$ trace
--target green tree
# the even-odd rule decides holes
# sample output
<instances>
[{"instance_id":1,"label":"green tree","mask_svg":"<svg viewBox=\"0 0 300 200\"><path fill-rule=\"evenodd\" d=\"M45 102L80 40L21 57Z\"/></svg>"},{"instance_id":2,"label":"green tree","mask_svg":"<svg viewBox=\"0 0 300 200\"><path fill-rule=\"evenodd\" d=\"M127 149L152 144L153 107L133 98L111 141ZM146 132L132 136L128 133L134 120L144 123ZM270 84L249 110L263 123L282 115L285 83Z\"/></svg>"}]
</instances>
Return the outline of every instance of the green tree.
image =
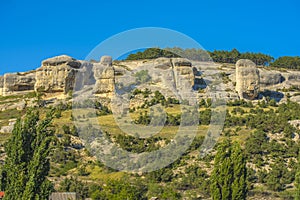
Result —
<instances>
[{"instance_id":1,"label":"green tree","mask_svg":"<svg viewBox=\"0 0 300 200\"><path fill-rule=\"evenodd\" d=\"M244 154L239 144L237 143L231 143L230 140L226 140L219 145L215 159L215 164L213 172L211 176L211 195L214 200L246 199L246 192L247 194L246 185L246 175L247 177L246 168L246 163Z\"/></svg>"},{"instance_id":2,"label":"green tree","mask_svg":"<svg viewBox=\"0 0 300 200\"><path fill-rule=\"evenodd\" d=\"M295 177L295 185L296 189L295 196L295 200L300 200L300 153L298 156L298 162L297 171Z\"/></svg>"},{"instance_id":3,"label":"green tree","mask_svg":"<svg viewBox=\"0 0 300 200\"><path fill-rule=\"evenodd\" d=\"M23 119L18 119L14 127L11 137L4 147L7 154L7 157L1 173L1 189L6 192L5 199L22 199L26 200L37 199L47 199L53 187L50 181L46 178L50 168L50 163L48 157L50 149L50 145L52 140L53 131L50 126L54 112L52 111L48 113L45 119L40 120L38 111L29 110Z\"/></svg>"},{"instance_id":4,"label":"green tree","mask_svg":"<svg viewBox=\"0 0 300 200\"><path fill-rule=\"evenodd\" d=\"M211 178L211 194L213 199L216 200L225 200L230 199L231 195L231 189L230 184L232 183L233 179L233 167L230 159L231 151L230 145L231 145L229 140L226 140L218 146L217 153L215 158L214 169Z\"/></svg>"},{"instance_id":5,"label":"green tree","mask_svg":"<svg viewBox=\"0 0 300 200\"><path fill-rule=\"evenodd\" d=\"M247 189L246 177L247 179L246 159L244 153L239 144L235 142L232 147L232 153L231 158L233 163L234 175L234 179L232 185L232 198L233 200L237 200L246 199Z\"/></svg>"}]
</instances>

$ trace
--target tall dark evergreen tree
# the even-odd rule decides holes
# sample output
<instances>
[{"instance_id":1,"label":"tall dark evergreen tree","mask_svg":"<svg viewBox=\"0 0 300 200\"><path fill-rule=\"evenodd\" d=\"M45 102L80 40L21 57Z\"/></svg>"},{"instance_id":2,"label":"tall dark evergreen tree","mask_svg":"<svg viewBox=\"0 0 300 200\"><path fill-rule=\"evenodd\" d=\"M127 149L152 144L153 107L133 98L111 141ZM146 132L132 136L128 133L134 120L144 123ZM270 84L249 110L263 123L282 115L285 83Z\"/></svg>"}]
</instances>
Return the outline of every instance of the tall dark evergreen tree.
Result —
<instances>
[{"instance_id":1,"label":"tall dark evergreen tree","mask_svg":"<svg viewBox=\"0 0 300 200\"><path fill-rule=\"evenodd\" d=\"M298 156L298 164L297 171L295 177L295 185L296 189L295 196L295 200L300 200L300 153Z\"/></svg>"},{"instance_id":2,"label":"tall dark evergreen tree","mask_svg":"<svg viewBox=\"0 0 300 200\"><path fill-rule=\"evenodd\" d=\"M29 110L24 118L18 120L14 127L11 137L4 147L7 154L4 167L1 173L1 189L5 191L5 199L24 199L28 200L39 199L47 199L53 187L50 181L46 177L48 174L50 167L50 163L48 157L50 149L50 145L52 140L53 131L51 128L51 124L53 112L49 112L44 120L39 120L39 111Z\"/></svg>"},{"instance_id":3,"label":"tall dark evergreen tree","mask_svg":"<svg viewBox=\"0 0 300 200\"><path fill-rule=\"evenodd\" d=\"M247 183L246 179L247 179L246 159L244 153L239 144L235 142L232 146L232 152L231 159L233 164L234 174L232 186L232 199L235 200L239 200L246 199L247 189Z\"/></svg>"},{"instance_id":4,"label":"tall dark evergreen tree","mask_svg":"<svg viewBox=\"0 0 300 200\"><path fill-rule=\"evenodd\" d=\"M213 172L211 178L211 195L214 200L237 200L237 199L241 200L246 199L246 195L247 191L246 186L246 162L244 154L239 144L235 143L232 144L229 140L225 140L224 142L219 145L215 159L215 163Z\"/></svg>"},{"instance_id":5,"label":"tall dark evergreen tree","mask_svg":"<svg viewBox=\"0 0 300 200\"><path fill-rule=\"evenodd\" d=\"M230 146L231 144L229 140L226 140L218 146L217 153L215 159L214 169L211 178L211 194L213 199L216 200L221 200L230 199L231 195L231 190L230 183L232 183L233 175L233 165L232 165L230 156L231 154L231 150Z\"/></svg>"}]
</instances>

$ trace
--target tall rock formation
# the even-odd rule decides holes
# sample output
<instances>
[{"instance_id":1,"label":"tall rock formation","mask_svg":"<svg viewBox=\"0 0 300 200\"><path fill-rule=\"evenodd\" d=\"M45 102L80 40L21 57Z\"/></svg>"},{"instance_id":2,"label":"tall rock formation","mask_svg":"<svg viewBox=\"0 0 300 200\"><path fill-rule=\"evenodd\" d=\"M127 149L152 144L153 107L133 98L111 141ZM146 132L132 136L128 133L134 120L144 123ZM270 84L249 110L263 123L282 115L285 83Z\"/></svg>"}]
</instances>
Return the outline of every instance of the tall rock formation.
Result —
<instances>
[{"instance_id":1,"label":"tall rock formation","mask_svg":"<svg viewBox=\"0 0 300 200\"><path fill-rule=\"evenodd\" d=\"M115 83L115 71L112 65L112 58L109 56L102 56L100 62L101 63L98 63L94 64L93 69L94 77L96 81L94 89L94 93L98 95L101 95L107 97L111 96L114 91Z\"/></svg>"},{"instance_id":2,"label":"tall rock formation","mask_svg":"<svg viewBox=\"0 0 300 200\"><path fill-rule=\"evenodd\" d=\"M183 91L186 90L192 90L193 85L194 87L195 75L192 67L192 63L186 59L180 58L173 58L172 61L173 68L175 79L176 86L177 90Z\"/></svg>"},{"instance_id":3,"label":"tall rock formation","mask_svg":"<svg viewBox=\"0 0 300 200\"><path fill-rule=\"evenodd\" d=\"M240 98L243 99L247 99L252 100L258 97L259 93L259 89L260 79L259 71L256 67L255 63L250 60L246 59L241 59L237 61L236 66L236 90L238 93Z\"/></svg>"},{"instance_id":4,"label":"tall rock formation","mask_svg":"<svg viewBox=\"0 0 300 200\"><path fill-rule=\"evenodd\" d=\"M52 92L61 92L66 93L72 90L74 86L76 74L82 63L72 58L65 55L50 58L42 62L42 66L36 70L36 76L35 91Z\"/></svg>"}]
</instances>

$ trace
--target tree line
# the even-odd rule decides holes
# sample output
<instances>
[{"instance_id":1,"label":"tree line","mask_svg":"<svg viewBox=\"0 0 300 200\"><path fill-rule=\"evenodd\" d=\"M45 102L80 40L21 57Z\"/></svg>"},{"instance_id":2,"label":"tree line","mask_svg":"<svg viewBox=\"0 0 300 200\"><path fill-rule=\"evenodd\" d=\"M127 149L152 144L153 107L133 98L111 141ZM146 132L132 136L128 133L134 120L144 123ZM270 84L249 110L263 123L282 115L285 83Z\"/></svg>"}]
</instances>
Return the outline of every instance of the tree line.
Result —
<instances>
[{"instance_id":1,"label":"tree line","mask_svg":"<svg viewBox=\"0 0 300 200\"><path fill-rule=\"evenodd\" d=\"M295 69L300 70L300 56L283 56L276 59L269 55L261 53L247 52L243 53L234 48L231 51L223 50L206 51L202 49L197 49L193 48L189 49L184 49L177 47L173 48L166 48L162 49L158 48L149 48L143 51L135 53L129 54L125 60L136 60L149 59L153 59L161 57L173 58L178 57L182 57L187 58L191 60L204 61L213 61L219 63L227 63L234 64L240 59L249 59L253 61L256 65L263 66L270 66L278 68Z\"/></svg>"}]
</instances>

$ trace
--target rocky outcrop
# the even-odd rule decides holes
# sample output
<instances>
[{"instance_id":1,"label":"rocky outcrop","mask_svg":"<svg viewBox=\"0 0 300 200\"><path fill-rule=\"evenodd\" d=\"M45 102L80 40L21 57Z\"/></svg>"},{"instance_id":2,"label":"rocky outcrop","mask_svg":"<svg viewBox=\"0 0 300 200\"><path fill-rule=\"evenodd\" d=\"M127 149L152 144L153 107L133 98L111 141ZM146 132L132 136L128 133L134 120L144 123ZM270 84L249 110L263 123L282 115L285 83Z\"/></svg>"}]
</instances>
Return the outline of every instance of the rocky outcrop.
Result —
<instances>
[{"instance_id":1,"label":"rocky outcrop","mask_svg":"<svg viewBox=\"0 0 300 200\"><path fill-rule=\"evenodd\" d=\"M36 71L36 77L35 90L45 92L61 92L66 93L69 91L73 90L75 82L76 74L82 63L68 56L64 55L48 59L42 62L42 66Z\"/></svg>"},{"instance_id":2,"label":"rocky outcrop","mask_svg":"<svg viewBox=\"0 0 300 200\"><path fill-rule=\"evenodd\" d=\"M81 65L82 64L75 59L69 56L65 55L60 55L62 56L58 56L51 58L47 59L42 62L42 66L54 66L67 65L73 68L77 68L78 69Z\"/></svg>"},{"instance_id":3,"label":"rocky outcrop","mask_svg":"<svg viewBox=\"0 0 300 200\"><path fill-rule=\"evenodd\" d=\"M35 78L35 72L30 72L26 73L13 73L5 74L4 76L0 77L0 84L1 88L0 90L0 94L4 96L12 94L18 92L29 91L34 90Z\"/></svg>"},{"instance_id":4,"label":"rocky outcrop","mask_svg":"<svg viewBox=\"0 0 300 200\"><path fill-rule=\"evenodd\" d=\"M236 62L236 90L238 93L240 98L244 99L248 99L252 100L258 97L259 93L259 89L260 79L259 71L256 67L255 63L254 63L250 60L246 59L242 59Z\"/></svg>"},{"instance_id":5,"label":"rocky outcrop","mask_svg":"<svg viewBox=\"0 0 300 200\"><path fill-rule=\"evenodd\" d=\"M93 67L93 69L94 77L96 81L94 89L94 93L97 94L104 94L106 93L109 97L113 91L114 93L115 79L115 73L114 68L110 65L112 64L104 63L103 65L102 61L100 64L95 64Z\"/></svg>"},{"instance_id":6,"label":"rocky outcrop","mask_svg":"<svg viewBox=\"0 0 300 200\"><path fill-rule=\"evenodd\" d=\"M4 81L4 77L2 76L0 76L0 94L2 97L3 93Z\"/></svg>"},{"instance_id":7,"label":"rocky outcrop","mask_svg":"<svg viewBox=\"0 0 300 200\"><path fill-rule=\"evenodd\" d=\"M300 73L298 72L294 72L291 74L290 72L287 76L287 80L293 82L298 82L299 84L300 80Z\"/></svg>"},{"instance_id":8,"label":"rocky outcrop","mask_svg":"<svg viewBox=\"0 0 300 200\"><path fill-rule=\"evenodd\" d=\"M280 74L282 73L277 72L273 72L264 70L260 70L260 86L263 87L271 86L276 85L281 83L286 79Z\"/></svg>"},{"instance_id":9,"label":"rocky outcrop","mask_svg":"<svg viewBox=\"0 0 300 200\"><path fill-rule=\"evenodd\" d=\"M192 67L192 63L186 59L180 58L174 58L170 61L172 61L173 71L175 79L176 89L180 91L182 91L187 90L185 89L191 90L194 85L195 77L194 70Z\"/></svg>"},{"instance_id":10,"label":"rocky outcrop","mask_svg":"<svg viewBox=\"0 0 300 200\"><path fill-rule=\"evenodd\" d=\"M165 70L171 68L172 66L171 60L168 58L158 58L154 60L153 63L153 64L155 68Z\"/></svg>"},{"instance_id":11,"label":"rocky outcrop","mask_svg":"<svg viewBox=\"0 0 300 200\"><path fill-rule=\"evenodd\" d=\"M112 57L110 56L102 56L100 60L100 63L105 66L107 67L108 66L112 66Z\"/></svg>"},{"instance_id":12,"label":"rocky outcrop","mask_svg":"<svg viewBox=\"0 0 300 200\"><path fill-rule=\"evenodd\" d=\"M0 133L12 133L14 126L17 120L18 119L9 119L8 122L9 124L6 126L2 126L0 129Z\"/></svg>"},{"instance_id":13,"label":"rocky outcrop","mask_svg":"<svg viewBox=\"0 0 300 200\"><path fill-rule=\"evenodd\" d=\"M190 98L184 95L192 90L202 92L210 91L208 85L214 80L214 75L222 70L229 79L224 82L223 89L225 88L227 97L232 100L237 98L235 88L240 98L253 100L258 97L260 89L263 96L268 91L273 91L271 97L275 96L280 101L285 93L277 93L281 95L273 95L275 91L280 91L281 88L289 89L293 86L300 87L300 72L292 71L281 72L264 69L257 69L254 63L249 60L239 60L236 64L236 69L229 67L220 68L220 66L204 62L191 62L184 58L161 58L145 60L131 61L115 61L113 64L111 56L102 56L99 62L80 61L66 55L62 55L47 59L42 62L41 67L34 71L22 73L5 74L4 76L0 76L0 95L11 95L35 90L47 93L58 93L61 99L66 97L59 93L67 93L76 89L75 92L80 90L89 91L99 97L109 98L113 96L115 92L129 92L134 88L138 87L151 89L153 91L162 90L166 97L170 97L175 94L180 94L184 98ZM143 70L146 71L148 76L147 81L151 84L146 84L142 81L136 81L138 73ZM291 98L299 98L295 91L295 95ZM47 97L54 96L50 94Z\"/></svg>"},{"instance_id":14,"label":"rocky outcrop","mask_svg":"<svg viewBox=\"0 0 300 200\"><path fill-rule=\"evenodd\" d=\"M93 69L94 77L96 81L94 89L94 93L100 95L98 94L103 95L106 97L110 97L114 91L115 85L115 71L113 66L112 65L112 57L108 56L102 56L100 60L100 63L96 64L94 64Z\"/></svg>"}]
</instances>

